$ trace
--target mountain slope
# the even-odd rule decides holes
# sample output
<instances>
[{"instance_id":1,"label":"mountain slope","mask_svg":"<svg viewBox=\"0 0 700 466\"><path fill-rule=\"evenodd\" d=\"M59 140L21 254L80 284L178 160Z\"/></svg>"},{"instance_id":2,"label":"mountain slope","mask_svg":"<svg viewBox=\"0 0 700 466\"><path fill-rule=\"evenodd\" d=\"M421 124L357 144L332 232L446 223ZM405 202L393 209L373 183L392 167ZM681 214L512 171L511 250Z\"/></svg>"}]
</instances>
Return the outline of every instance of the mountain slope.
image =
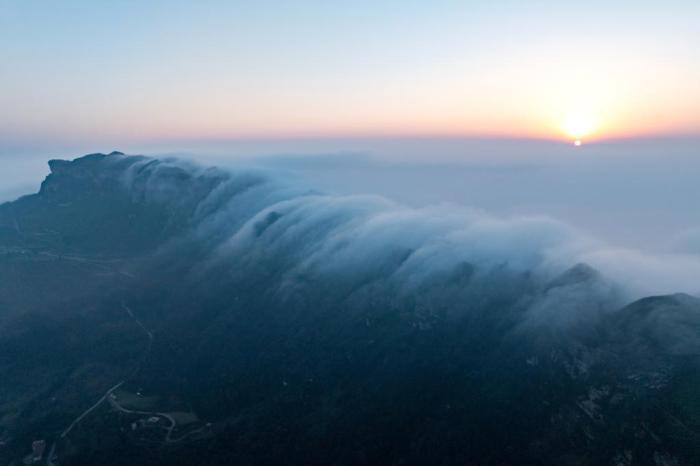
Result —
<instances>
[{"instance_id":1,"label":"mountain slope","mask_svg":"<svg viewBox=\"0 0 700 466\"><path fill-rule=\"evenodd\" d=\"M548 259L567 241L567 232L545 222L501 223L460 213L412 211L375 197L329 197L256 172L227 172L170 161L112 153L50 163L51 172L38 193L0 206L0 396L0 464L20 464L35 439L47 440L42 461L50 464L396 464L690 464L700 462L699 433L700 300L684 295L647 298L625 305L620 289L585 264L552 265Z\"/></svg>"}]
</instances>

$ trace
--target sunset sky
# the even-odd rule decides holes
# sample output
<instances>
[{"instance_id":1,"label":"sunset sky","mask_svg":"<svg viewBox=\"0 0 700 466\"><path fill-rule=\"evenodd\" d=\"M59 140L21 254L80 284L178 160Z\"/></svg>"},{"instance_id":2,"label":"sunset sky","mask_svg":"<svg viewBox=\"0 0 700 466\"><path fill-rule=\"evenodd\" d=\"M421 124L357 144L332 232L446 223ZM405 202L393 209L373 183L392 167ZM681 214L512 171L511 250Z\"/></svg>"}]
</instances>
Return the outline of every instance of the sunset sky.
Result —
<instances>
[{"instance_id":1,"label":"sunset sky","mask_svg":"<svg viewBox=\"0 0 700 466\"><path fill-rule=\"evenodd\" d=\"M469 136L591 140L641 136L698 135L700 131L700 2L688 0L654 1L386 1L168 2L115 1L111 2L73 1L49 2L1 0L0 5L0 137L6 145L83 141L91 142L294 137Z\"/></svg>"}]
</instances>

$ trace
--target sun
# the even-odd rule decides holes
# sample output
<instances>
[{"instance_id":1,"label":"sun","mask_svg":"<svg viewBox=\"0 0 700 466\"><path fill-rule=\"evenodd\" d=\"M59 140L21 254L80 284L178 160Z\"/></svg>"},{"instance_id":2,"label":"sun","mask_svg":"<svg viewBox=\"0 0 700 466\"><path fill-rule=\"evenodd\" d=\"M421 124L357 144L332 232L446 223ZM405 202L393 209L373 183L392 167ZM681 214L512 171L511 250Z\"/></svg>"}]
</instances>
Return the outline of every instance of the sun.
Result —
<instances>
[{"instance_id":1,"label":"sun","mask_svg":"<svg viewBox=\"0 0 700 466\"><path fill-rule=\"evenodd\" d=\"M590 115L582 113L572 113L567 115L562 124L562 128L565 133L575 141L574 144L579 147L582 143L582 139L594 132L597 126L594 118Z\"/></svg>"}]
</instances>

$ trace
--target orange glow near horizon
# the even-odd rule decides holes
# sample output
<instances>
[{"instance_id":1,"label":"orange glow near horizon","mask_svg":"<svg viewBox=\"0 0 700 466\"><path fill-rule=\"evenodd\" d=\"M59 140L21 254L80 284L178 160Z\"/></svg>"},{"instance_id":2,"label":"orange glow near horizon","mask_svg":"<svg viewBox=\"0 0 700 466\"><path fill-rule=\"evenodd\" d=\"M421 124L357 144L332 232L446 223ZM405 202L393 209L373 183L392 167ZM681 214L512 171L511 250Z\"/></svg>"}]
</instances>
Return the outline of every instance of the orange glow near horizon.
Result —
<instances>
[{"instance_id":1,"label":"orange glow near horizon","mask_svg":"<svg viewBox=\"0 0 700 466\"><path fill-rule=\"evenodd\" d=\"M309 85L302 79L292 91L278 84L273 73L264 87L253 81L234 86L227 74L211 77L206 88L187 81L152 87L129 87L118 101L101 93L86 99L80 112L65 112L65 105L52 105L39 113L29 106L17 105L18 110L6 126L15 134L27 133L27 137L53 139L58 136L80 140L100 137L115 141L331 138L498 138L535 139L572 143L577 140L587 143L613 139L700 134L700 119L696 110L700 104L700 89L691 82L692 75L659 66L655 60L628 55L623 62L616 54L607 53L603 44L586 44L578 49L562 49L550 44L536 44L526 50L517 49L513 61L490 63L476 74L467 61L458 61L447 70L439 66L422 68L410 79L390 73L358 81L324 79Z\"/></svg>"},{"instance_id":2,"label":"orange glow near horizon","mask_svg":"<svg viewBox=\"0 0 700 466\"><path fill-rule=\"evenodd\" d=\"M700 134L700 66L696 15L700 10L698 1L677 10L661 2L637 2L634 8L599 2L602 7L581 9L567 2L546 2L538 6L523 2L449 2L441 7L423 2L397 7L326 2L280 6L276 15L258 1L241 8L234 2L221 2L216 9L189 2L174 8L149 7L153 24L121 34L128 18L142 22L147 17L127 5L113 5L125 21L104 22L104 10L94 1L70 13L56 1L37 9L28 2L14 2L4 10L16 15L16 28L7 28L0 85L0 141L13 147L37 141L129 141L326 138L507 138L589 143L606 140ZM99 27L100 41L85 42L85 26ZM375 18L371 21L354 21L360 12ZM375 8L387 16L374 17Z\"/></svg>"}]
</instances>

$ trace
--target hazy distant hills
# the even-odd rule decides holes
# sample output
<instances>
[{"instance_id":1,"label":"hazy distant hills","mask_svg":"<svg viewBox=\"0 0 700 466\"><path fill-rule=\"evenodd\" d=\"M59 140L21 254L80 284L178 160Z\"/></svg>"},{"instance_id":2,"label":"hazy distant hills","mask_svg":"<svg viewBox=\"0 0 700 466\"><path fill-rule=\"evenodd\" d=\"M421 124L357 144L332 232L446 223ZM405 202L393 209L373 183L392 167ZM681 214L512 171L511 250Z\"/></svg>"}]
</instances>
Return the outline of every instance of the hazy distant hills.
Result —
<instances>
[{"instance_id":1,"label":"hazy distant hills","mask_svg":"<svg viewBox=\"0 0 700 466\"><path fill-rule=\"evenodd\" d=\"M37 192L0 207L0 464L31 462L33 440L38 463L67 465L316 464L667 464L700 464L700 300L683 294L645 298L628 304L619 288L586 264L547 265L544 238L560 238L545 225L503 225L481 219L412 211L377 197L329 197L258 172L233 172L112 152L50 163L51 173Z\"/></svg>"}]
</instances>

